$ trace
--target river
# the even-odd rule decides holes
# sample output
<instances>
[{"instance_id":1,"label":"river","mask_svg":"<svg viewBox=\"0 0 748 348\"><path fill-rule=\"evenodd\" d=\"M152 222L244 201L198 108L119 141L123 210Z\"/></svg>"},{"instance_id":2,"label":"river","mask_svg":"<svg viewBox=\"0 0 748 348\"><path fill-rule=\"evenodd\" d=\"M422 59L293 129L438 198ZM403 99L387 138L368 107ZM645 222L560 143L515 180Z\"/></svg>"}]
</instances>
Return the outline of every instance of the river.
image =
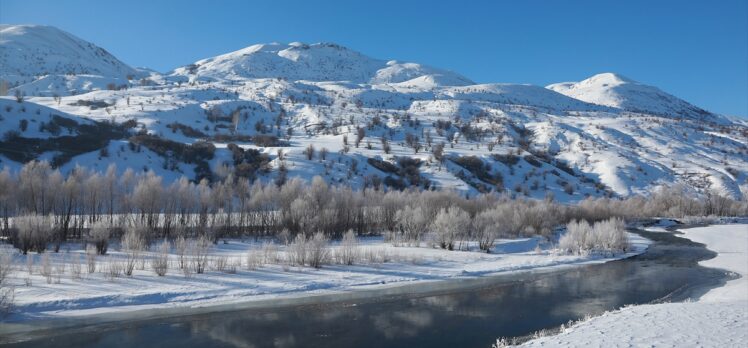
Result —
<instances>
[{"instance_id":1,"label":"river","mask_svg":"<svg viewBox=\"0 0 748 348\"><path fill-rule=\"evenodd\" d=\"M131 320L73 328L61 328L35 332L14 338L7 346L28 347L181 347L383 347L490 347L497 337L513 337L527 335L538 330L558 327L564 323L630 304L639 304L663 301L680 301L699 296L709 289L724 283L728 276L724 272L699 266L698 261L711 258L716 255L699 244L670 233L635 231L654 242L645 253L628 259L552 272L482 278L475 281L465 281L464 288L444 290L432 283L433 291L416 295L381 296L369 299L277 308L257 308L142 320Z\"/></svg>"}]
</instances>

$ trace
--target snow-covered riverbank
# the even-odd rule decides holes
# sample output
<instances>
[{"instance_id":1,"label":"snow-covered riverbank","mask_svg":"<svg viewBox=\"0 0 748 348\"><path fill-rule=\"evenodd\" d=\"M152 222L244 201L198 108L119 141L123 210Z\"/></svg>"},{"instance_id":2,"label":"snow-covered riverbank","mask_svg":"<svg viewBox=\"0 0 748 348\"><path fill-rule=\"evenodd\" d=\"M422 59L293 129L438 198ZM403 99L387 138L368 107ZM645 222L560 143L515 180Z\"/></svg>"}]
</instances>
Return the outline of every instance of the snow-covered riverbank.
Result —
<instances>
[{"instance_id":1,"label":"snow-covered riverbank","mask_svg":"<svg viewBox=\"0 0 748 348\"><path fill-rule=\"evenodd\" d=\"M711 290L695 302L673 303L634 306L611 312L574 325L558 335L539 338L525 343L526 347L637 347L641 346L656 347L736 347L748 345L748 224L730 224L687 229L681 230L686 238L705 244L707 248L718 253L717 257L699 263L704 266L724 269L738 274L740 278L728 281L724 286Z\"/></svg>"},{"instance_id":2,"label":"snow-covered riverbank","mask_svg":"<svg viewBox=\"0 0 748 348\"><path fill-rule=\"evenodd\" d=\"M78 260L83 251L71 245L71 250L51 255L53 270L62 262L68 263L66 271L58 280L53 275L51 283L35 269L29 276L24 259L19 255L16 259L19 267L12 277L12 282L16 287L16 313L5 319L10 322L32 322L39 319L68 318L156 309L192 308L285 299L294 297L352 292L409 285L419 282L474 278L489 275L528 271L537 271L609 261L642 253L650 242L637 235L629 234L634 249L629 253L612 257L559 255L553 252L548 245L536 249L539 238L499 240L492 254L461 251L448 251L424 247L394 247L377 239L364 240L361 245L362 252L385 256L390 260L382 263L343 265L327 265L320 269L272 265L250 269L246 267L246 251L250 244L235 240L216 246L211 257L225 257L229 260L240 260L245 264L233 273L212 270L186 278L174 265L165 277L156 276L152 269L136 270L132 277L109 278L105 271L88 274L84 263L81 279L72 279L70 260ZM99 268L105 270L105 263L120 256L117 251L110 251L108 256L99 257ZM170 255L173 265L177 262L176 255Z\"/></svg>"}]
</instances>

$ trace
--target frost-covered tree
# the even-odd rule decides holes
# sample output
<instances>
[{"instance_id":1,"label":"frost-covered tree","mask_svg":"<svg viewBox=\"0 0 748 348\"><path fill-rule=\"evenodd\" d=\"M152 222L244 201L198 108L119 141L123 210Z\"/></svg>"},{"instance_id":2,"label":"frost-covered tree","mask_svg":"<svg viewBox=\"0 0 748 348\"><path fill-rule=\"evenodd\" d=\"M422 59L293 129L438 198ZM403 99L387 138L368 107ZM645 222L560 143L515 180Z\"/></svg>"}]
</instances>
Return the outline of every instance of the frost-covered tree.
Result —
<instances>
[{"instance_id":1,"label":"frost-covered tree","mask_svg":"<svg viewBox=\"0 0 748 348\"><path fill-rule=\"evenodd\" d=\"M7 237L10 226L10 215L15 212L17 203L17 195L15 181L11 175L9 170L7 167L0 172L0 231L2 235Z\"/></svg>"},{"instance_id":2,"label":"frost-covered tree","mask_svg":"<svg viewBox=\"0 0 748 348\"><path fill-rule=\"evenodd\" d=\"M630 249L627 237L625 233L625 225L622 219L618 218L612 218L604 221L597 222L591 225L585 220L579 221L571 221L566 226L566 232L559 240L559 249L568 253L582 255L590 253L610 253L625 252Z\"/></svg>"},{"instance_id":3,"label":"frost-covered tree","mask_svg":"<svg viewBox=\"0 0 748 348\"><path fill-rule=\"evenodd\" d=\"M337 248L336 256L341 264L350 265L354 264L359 256L360 253L358 245L358 241L355 234L353 230L349 230L349 231L345 233L338 249Z\"/></svg>"},{"instance_id":4,"label":"frost-covered tree","mask_svg":"<svg viewBox=\"0 0 748 348\"><path fill-rule=\"evenodd\" d=\"M161 177L152 172L148 172L147 174L139 179L133 190L131 200L134 207L140 212L141 218L150 228L156 228L157 215L161 210L163 202L163 186Z\"/></svg>"},{"instance_id":5,"label":"frost-covered tree","mask_svg":"<svg viewBox=\"0 0 748 348\"><path fill-rule=\"evenodd\" d=\"M25 210L36 214L45 215L49 213L49 209L53 200L49 194L50 188L48 184L48 180L53 171L50 164L45 161L31 161L24 165L21 170L18 177L21 203Z\"/></svg>"},{"instance_id":6,"label":"frost-covered tree","mask_svg":"<svg viewBox=\"0 0 748 348\"><path fill-rule=\"evenodd\" d=\"M451 208L441 210L436 216L432 224L432 228L435 234L435 238L437 245L444 249L453 250L454 248L455 241L463 236L470 228L471 221L469 216L465 211L458 207L449 207Z\"/></svg>"},{"instance_id":7,"label":"frost-covered tree","mask_svg":"<svg viewBox=\"0 0 748 348\"><path fill-rule=\"evenodd\" d=\"M0 253L0 319L12 311L15 296L14 287L9 284L8 280L15 269L13 264L12 257L9 253Z\"/></svg>"},{"instance_id":8,"label":"frost-covered tree","mask_svg":"<svg viewBox=\"0 0 748 348\"><path fill-rule=\"evenodd\" d=\"M316 232L314 236L308 239L307 258L310 267L319 268L323 265L329 262L330 255L329 242L329 238L325 236L325 234L321 232Z\"/></svg>"},{"instance_id":9,"label":"frost-covered tree","mask_svg":"<svg viewBox=\"0 0 748 348\"><path fill-rule=\"evenodd\" d=\"M164 239L157 247L156 255L154 257L151 261L151 267L158 276L164 276L167 274L169 267L169 255L170 245L168 240Z\"/></svg>"},{"instance_id":10,"label":"frost-covered tree","mask_svg":"<svg viewBox=\"0 0 748 348\"><path fill-rule=\"evenodd\" d=\"M51 241L53 229L52 224L52 220L49 216L41 215L26 215L17 217L13 220L15 227L16 233L13 239L15 245L24 255L31 251L42 252L46 250L47 244Z\"/></svg>"},{"instance_id":11,"label":"frost-covered tree","mask_svg":"<svg viewBox=\"0 0 748 348\"><path fill-rule=\"evenodd\" d=\"M428 230L430 222L429 218L420 206L415 207L407 206L396 213L395 219L402 233L404 241L415 244L417 245L421 240L423 236Z\"/></svg>"},{"instance_id":12,"label":"frost-covered tree","mask_svg":"<svg viewBox=\"0 0 748 348\"><path fill-rule=\"evenodd\" d=\"M136 264L141 257L142 252L146 249L146 244L144 235L147 233L146 227L140 224L136 224L133 226L129 226L126 228L121 240L121 247L125 254L125 259L123 267L124 274L127 276L131 276Z\"/></svg>"},{"instance_id":13,"label":"frost-covered tree","mask_svg":"<svg viewBox=\"0 0 748 348\"><path fill-rule=\"evenodd\" d=\"M94 245L98 254L103 255L107 252L109 244L109 239L111 235L112 226L108 222L104 221L97 221L90 227L89 232L89 238L90 242Z\"/></svg>"}]
</instances>

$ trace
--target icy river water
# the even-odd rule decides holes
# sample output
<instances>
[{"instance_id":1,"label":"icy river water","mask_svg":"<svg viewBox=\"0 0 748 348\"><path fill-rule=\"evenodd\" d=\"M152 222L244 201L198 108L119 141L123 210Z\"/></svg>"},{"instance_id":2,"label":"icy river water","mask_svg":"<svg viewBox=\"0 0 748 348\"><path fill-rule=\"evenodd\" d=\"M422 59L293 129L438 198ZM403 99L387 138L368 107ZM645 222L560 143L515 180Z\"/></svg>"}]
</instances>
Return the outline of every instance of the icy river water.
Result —
<instances>
[{"instance_id":1,"label":"icy river water","mask_svg":"<svg viewBox=\"0 0 748 348\"><path fill-rule=\"evenodd\" d=\"M566 322L630 304L640 304L661 301L679 301L699 296L709 289L723 283L727 277L724 272L699 266L696 262L716 256L701 245L669 233L636 232L654 241L646 253L628 259L547 273L491 277L466 282L462 289L439 290L439 284L427 284L435 290L427 294L386 296L371 299L278 308L259 308L144 320L135 320L34 333L8 346L29 347L231 347L489 347L497 337L523 336L544 328L555 328Z\"/></svg>"}]
</instances>

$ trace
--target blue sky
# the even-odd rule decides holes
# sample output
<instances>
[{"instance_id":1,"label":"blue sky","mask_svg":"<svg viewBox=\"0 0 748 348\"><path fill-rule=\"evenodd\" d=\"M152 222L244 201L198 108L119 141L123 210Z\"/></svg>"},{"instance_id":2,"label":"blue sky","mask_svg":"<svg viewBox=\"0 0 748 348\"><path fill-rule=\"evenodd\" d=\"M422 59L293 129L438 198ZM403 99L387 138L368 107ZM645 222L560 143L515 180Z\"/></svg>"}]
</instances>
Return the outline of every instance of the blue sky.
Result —
<instances>
[{"instance_id":1,"label":"blue sky","mask_svg":"<svg viewBox=\"0 0 748 348\"><path fill-rule=\"evenodd\" d=\"M163 71L201 59L262 42L335 42L376 58L413 61L456 71L478 82L506 82L542 85L563 81L577 81L600 72L615 72L662 89L712 111L748 117L748 0L703 1L438 1L219 1L201 2L164 0L156 1L66 1L0 0L0 22L15 24L27 23L53 25L105 48L130 65L144 66Z\"/></svg>"}]
</instances>

